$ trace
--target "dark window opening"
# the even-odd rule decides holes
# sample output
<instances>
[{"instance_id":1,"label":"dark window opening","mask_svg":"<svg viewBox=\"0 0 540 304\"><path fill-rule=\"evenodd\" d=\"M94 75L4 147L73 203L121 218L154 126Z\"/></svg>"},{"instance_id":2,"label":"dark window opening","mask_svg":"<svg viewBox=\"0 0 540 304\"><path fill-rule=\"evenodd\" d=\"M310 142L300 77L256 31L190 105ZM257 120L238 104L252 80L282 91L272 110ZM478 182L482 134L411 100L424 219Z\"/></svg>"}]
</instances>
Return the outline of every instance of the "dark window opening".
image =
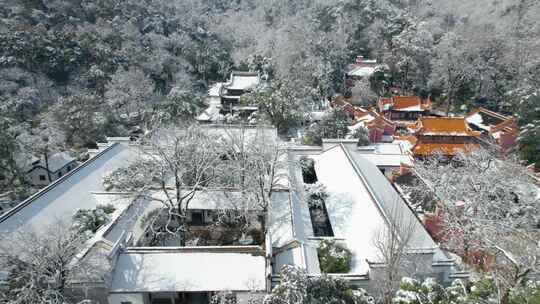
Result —
<instances>
[{"instance_id":1,"label":"dark window opening","mask_svg":"<svg viewBox=\"0 0 540 304\"><path fill-rule=\"evenodd\" d=\"M314 233L314 236L319 237L333 237L334 235L332 227L329 219L328 212L325 205L324 201L322 201L318 204L310 204L309 210L313 229Z\"/></svg>"},{"instance_id":2,"label":"dark window opening","mask_svg":"<svg viewBox=\"0 0 540 304\"><path fill-rule=\"evenodd\" d=\"M39 180L41 181L45 181L46 180L46 176L44 175L39 175Z\"/></svg>"},{"instance_id":3,"label":"dark window opening","mask_svg":"<svg viewBox=\"0 0 540 304\"><path fill-rule=\"evenodd\" d=\"M299 162L301 167L302 172L302 176L304 183L308 184L312 184L317 182L318 180L315 170L314 165L314 160L310 158L305 157L301 157Z\"/></svg>"},{"instance_id":4,"label":"dark window opening","mask_svg":"<svg viewBox=\"0 0 540 304\"><path fill-rule=\"evenodd\" d=\"M192 211L191 214L191 225L197 226L201 226L204 225L204 216L203 211Z\"/></svg>"}]
</instances>

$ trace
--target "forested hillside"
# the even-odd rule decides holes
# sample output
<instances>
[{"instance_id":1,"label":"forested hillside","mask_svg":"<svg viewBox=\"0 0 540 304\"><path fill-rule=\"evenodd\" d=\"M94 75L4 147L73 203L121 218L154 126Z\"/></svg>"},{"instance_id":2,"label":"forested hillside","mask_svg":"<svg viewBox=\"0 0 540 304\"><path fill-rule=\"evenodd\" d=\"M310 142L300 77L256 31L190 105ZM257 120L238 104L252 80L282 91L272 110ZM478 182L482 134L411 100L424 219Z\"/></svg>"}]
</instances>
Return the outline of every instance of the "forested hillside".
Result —
<instances>
[{"instance_id":1,"label":"forested hillside","mask_svg":"<svg viewBox=\"0 0 540 304\"><path fill-rule=\"evenodd\" d=\"M124 135L137 128L147 130L158 124L185 121L200 111L201 100L211 82L225 80L232 69L261 71L277 84L272 89L283 93L288 109L293 115L284 115L291 126L303 110L312 108L321 100L342 92L343 68L359 54L387 63L389 69L380 71L371 80L371 90L385 95L390 87L431 97L439 107L458 113L468 107L479 105L499 111L516 114L522 127L520 155L530 162L540 163L540 25L538 19L540 4L533 0L484 0L480 1L410 0L177 0L173 1L151 0L0 0L0 170L4 180L0 190L22 198L29 194L22 177L22 163L31 157L66 149L81 153L107 136Z\"/></svg>"}]
</instances>

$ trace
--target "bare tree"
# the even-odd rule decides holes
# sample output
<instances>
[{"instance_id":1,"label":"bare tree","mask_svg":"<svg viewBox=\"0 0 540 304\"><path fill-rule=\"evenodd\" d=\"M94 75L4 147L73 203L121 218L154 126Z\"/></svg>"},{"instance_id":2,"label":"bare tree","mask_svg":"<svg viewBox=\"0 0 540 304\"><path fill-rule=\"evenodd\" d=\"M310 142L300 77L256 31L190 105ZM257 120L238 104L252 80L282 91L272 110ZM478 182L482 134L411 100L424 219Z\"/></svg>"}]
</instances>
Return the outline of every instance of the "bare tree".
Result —
<instances>
[{"instance_id":1,"label":"bare tree","mask_svg":"<svg viewBox=\"0 0 540 304\"><path fill-rule=\"evenodd\" d=\"M437 196L443 208L441 237L446 248L462 256L466 262L474 265L475 260L470 258L480 254L485 262L483 266L493 277L498 289L500 303L507 303L510 289L521 284L529 274L539 269L540 248L539 244L540 236L538 232L540 215L540 190L521 166L510 161L498 159L486 150L477 150L467 154L461 154L450 161L435 157L416 164L415 169L417 175L421 177L427 187Z\"/></svg>"},{"instance_id":2,"label":"bare tree","mask_svg":"<svg viewBox=\"0 0 540 304\"><path fill-rule=\"evenodd\" d=\"M125 114L125 120L129 119L136 113L138 121L144 121L145 110L150 103L152 103L154 98L153 93L154 87L151 80L144 74L142 70L135 68L131 68L128 70L118 69L116 73L112 75L111 80L107 85L105 93L105 97L110 108L119 117Z\"/></svg>"},{"instance_id":3,"label":"bare tree","mask_svg":"<svg viewBox=\"0 0 540 304\"><path fill-rule=\"evenodd\" d=\"M376 102L378 95L374 92L373 92L368 78L362 78L354 83L354 85L351 89L352 100L354 104L362 106L367 107L373 106Z\"/></svg>"},{"instance_id":4,"label":"bare tree","mask_svg":"<svg viewBox=\"0 0 540 304\"><path fill-rule=\"evenodd\" d=\"M19 140L25 148L34 153L41 158L42 156L47 174L47 179L49 183L52 182L51 172L49 166L49 158L53 153L61 151L65 145L65 136L50 115L44 115L38 127L27 130L19 136Z\"/></svg>"},{"instance_id":5,"label":"bare tree","mask_svg":"<svg viewBox=\"0 0 540 304\"><path fill-rule=\"evenodd\" d=\"M182 245L185 241L184 234L188 228L188 215L189 205L197 191L201 191L211 185L216 178L217 169L220 164L220 154L215 140L195 126L189 126L183 129L171 130L159 129L148 139L141 142L139 156L128 166L117 170L103 180L107 188L122 191L132 192L141 198L162 203L163 207L150 220L149 228L154 234L155 240L178 237Z\"/></svg>"},{"instance_id":6,"label":"bare tree","mask_svg":"<svg viewBox=\"0 0 540 304\"><path fill-rule=\"evenodd\" d=\"M223 173L236 177L235 187L239 188L249 207L255 209L260 213L261 225L265 233L266 232L268 220L268 213L271 207L271 198L273 191L288 185L287 174L287 163L285 149L279 143L277 136L271 132L265 132L270 129L238 127L240 128L227 132L223 138L223 143L226 145L229 159L234 160L227 165L223 167L227 172Z\"/></svg>"},{"instance_id":7,"label":"bare tree","mask_svg":"<svg viewBox=\"0 0 540 304\"><path fill-rule=\"evenodd\" d=\"M131 192L143 199L160 202L164 207L153 212L146 220L155 242L162 242L171 237L179 239L181 245L185 243L185 234L189 228L188 218L191 200L199 193L220 190L228 195L223 195L219 199L227 201L218 212L218 221L224 224L242 223L243 228L247 227L254 211L261 215L263 230L266 225L266 218L271 202L271 194L278 183L283 180L283 167L279 166L284 156L283 150L278 146L276 137L269 138L263 129L238 127L214 128L201 128L197 126L189 126L183 129L171 130L158 130L150 139L142 141L139 157L128 166L115 171L104 179L105 188Z\"/></svg>"},{"instance_id":8,"label":"bare tree","mask_svg":"<svg viewBox=\"0 0 540 304\"><path fill-rule=\"evenodd\" d=\"M416 218L412 216L402 209L393 207L387 215L388 220L374 235L372 242L377 251L378 259L374 279L378 288L379 296L382 302L386 304L391 304L395 293L399 288L399 284L404 276L413 276L421 270L419 268L423 266L411 249L411 244L416 228L419 224ZM402 202L396 201L396 204Z\"/></svg>"},{"instance_id":9,"label":"bare tree","mask_svg":"<svg viewBox=\"0 0 540 304\"><path fill-rule=\"evenodd\" d=\"M60 304L67 303L69 299L68 288L70 277L76 273L84 273L83 268L88 266L84 263L73 263L74 258L79 252L86 238L63 223L56 223L39 232L29 231L18 231L2 238L0 242L0 268L8 272L7 279L7 288L0 291L0 299L2 303L24 304L35 303L43 303Z\"/></svg>"},{"instance_id":10,"label":"bare tree","mask_svg":"<svg viewBox=\"0 0 540 304\"><path fill-rule=\"evenodd\" d=\"M473 65L469 60L464 47L463 38L450 31L441 38L441 42L437 45L436 54L432 60L432 66L434 77L444 88L447 100L446 112L447 116L456 101L458 91L464 86L468 84L473 73L472 69Z\"/></svg>"}]
</instances>

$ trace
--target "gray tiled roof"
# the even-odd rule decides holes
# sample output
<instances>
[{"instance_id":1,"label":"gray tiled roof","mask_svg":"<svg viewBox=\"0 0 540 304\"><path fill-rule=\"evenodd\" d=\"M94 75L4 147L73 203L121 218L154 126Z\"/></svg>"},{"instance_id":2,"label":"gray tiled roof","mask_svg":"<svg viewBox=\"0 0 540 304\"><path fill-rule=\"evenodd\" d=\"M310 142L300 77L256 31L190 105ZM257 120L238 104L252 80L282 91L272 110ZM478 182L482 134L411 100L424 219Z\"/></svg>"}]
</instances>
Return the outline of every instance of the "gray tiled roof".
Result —
<instances>
[{"instance_id":1,"label":"gray tiled roof","mask_svg":"<svg viewBox=\"0 0 540 304\"><path fill-rule=\"evenodd\" d=\"M389 180L384 176L374 164L355 151L348 147L343 146L347 152L355 166L355 169L359 171L359 175L363 177L380 207L384 212L391 224L400 223L414 223L414 231L411 243L411 247L416 248L437 248L437 245L430 236L412 211L391 184Z\"/></svg>"}]
</instances>

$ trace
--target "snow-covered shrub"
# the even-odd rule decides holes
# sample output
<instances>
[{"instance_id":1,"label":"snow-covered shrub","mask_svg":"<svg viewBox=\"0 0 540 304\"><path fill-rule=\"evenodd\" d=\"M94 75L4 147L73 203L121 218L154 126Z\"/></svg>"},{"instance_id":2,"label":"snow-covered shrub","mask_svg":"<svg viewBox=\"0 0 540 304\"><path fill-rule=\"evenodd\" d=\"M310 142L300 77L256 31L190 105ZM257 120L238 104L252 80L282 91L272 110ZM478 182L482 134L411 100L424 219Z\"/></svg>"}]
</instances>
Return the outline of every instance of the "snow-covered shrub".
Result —
<instances>
[{"instance_id":1,"label":"snow-covered shrub","mask_svg":"<svg viewBox=\"0 0 540 304\"><path fill-rule=\"evenodd\" d=\"M235 293L228 291L226 292L221 292L217 293L211 297L210 304L236 304L237 302Z\"/></svg>"},{"instance_id":2,"label":"snow-covered shrub","mask_svg":"<svg viewBox=\"0 0 540 304\"><path fill-rule=\"evenodd\" d=\"M402 279L399 290L397 291L393 300L393 303L398 304L421 304L428 303L451 304L467 303L466 300L466 289L462 282L458 280L454 282L452 286L445 288L439 284L432 278L428 278L422 281L406 277Z\"/></svg>"},{"instance_id":3,"label":"snow-covered shrub","mask_svg":"<svg viewBox=\"0 0 540 304\"><path fill-rule=\"evenodd\" d=\"M348 273L350 270L350 265L352 257L351 251L342 244L329 240L321 241L317 250L318 254L319 262L322 273Z\"/></svg>"},{"instance_id":4,"label":"snow-covered shrub","mask_svg":"<svg viewBox=\"0 0 540 304\"><path fill-rule=\"evenodd\" d=\"M367 129L363 127L359 127L352 132L352 138L357 139L358 139L357 144L357 146L366 146L370 145L369 134Z\"/></svg>"},{"instance_id":5,"label":"snow-covered shrub","mask_svg":"<svg viewBox=\"0 0 540 304\"><path fill-rule=\"evenodd\" d=\"M322 207L326 198L328 197L328 194L325 185L319 182L316 182L312 184L304 184L308 205L311 207Z\"/></svg>"},{"instance_id":6,"label":"snow-covered shrub","mask_svg":"<svg viewBox=\"0 0 540 304\"><path fill-rule=\"evenodd\" d=\"M107 223L111 219L110 214L112 214L115 210L114 206L110 205L99 205L94 209L79 209L73 217L74 220L73 225L73 229L81 233L92 234L96 232L101 226Z\"/></svg>"},{"instance_id":7,"label":"snow-covered shrub","mask_svg":"<svg viewBox=\"0 0 540 304\"><path fill-rule=\"evenodd\" d=\"M533 303L540 303L540 281L528 281L523 287L519 287L514 289L510 292L510 304Z\"/></svg>"},{"instance_id":8,"label":"snow-covered shrub","mask_svg":"<svg viewBox=\"0 0 540 304\"><path fill-rule=\"evenodd\" d=\"M485 277L477 281L466 284L460 280L455 280L451 286L445 288L439 284L432 278L427 278L423 282L418 280L406 277L402 279L400 286L393 299L393 303L398 304L422 304L427 303L450 304L474 304L481 303L492 304L499 303L499 295L492 277ZM529 281L525 285L516 287L510 290L507 303L512 304L535 303L540 303L540 282Z\"/></svg>"},{"instance_id":9,"label":"snow-covered shrub","mask_svg":"<svg viewBox=\"0 0 540 304\"><path fill-rule=\"evenodd\" d=\"M497 288L492 277L486 277L473 283L473 284L470 288L470 292L468 298L474 301L479 301L481 300L487 303L497 303L498 294Z\"/></svg>"},{"instance_id":10,"label":"snow-covered shrub","mask_svg":"<svg viewBox=\"0 0 540 304\"><path fill-rule=\"evenodd\" d=\"M369 296L365 290L352 288L347 281L337 278L324 275L319 277L309 277L305 271L291 266L285 266L280 270L281 281L263 301L264 304L302 304L325 303L362 304L370 304L374 303L373 298Z\"/></svg>"},{"instance_id":11,"label":"snow-covered shrub","mask_svg":"<svg viewBox=\"0 0 540 304\"><path fill-rule=\"evenodd\" d=\"M332 138L345 138L349 131L348 127L350 123L348 114L342 108L336 108L329 111L328 115L325 115L323 119L320 122L312 124L306 131L302 139L303 143L307 145L322 145L322 140Z\"/></svg>"}]
</instances>

